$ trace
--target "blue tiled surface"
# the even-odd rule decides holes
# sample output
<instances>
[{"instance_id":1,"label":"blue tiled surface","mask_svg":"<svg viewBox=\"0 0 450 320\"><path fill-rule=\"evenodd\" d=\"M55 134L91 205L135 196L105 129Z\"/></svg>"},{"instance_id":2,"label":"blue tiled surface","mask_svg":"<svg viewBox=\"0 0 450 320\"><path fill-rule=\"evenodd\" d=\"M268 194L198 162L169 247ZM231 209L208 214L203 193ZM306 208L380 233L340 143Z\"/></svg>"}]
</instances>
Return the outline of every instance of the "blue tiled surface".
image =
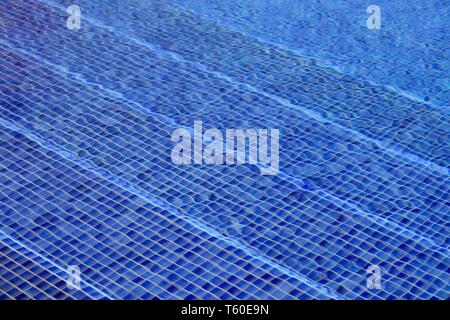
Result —
<instances>
[{"instance_id":1,"label":"blue tiled surface","mask_svg":"<svg viewBox=\"0 0 450 320\"><path fill-rule=\"evenodd\" d=\"M284 99L299 108L305 108L328 120L357 131L390 147L448 168L449 160L448 118L449 114L448 108L438 108L406 98L389 89L337 73L333 70L317 66L317 60L305 59L273 45L267 45L238 33L229 31L213 23L202 20L193 15L157 1L151 1L143 5L138 1L129 1L125 4L105 5L111 1L103 0L94 4L90 1L81 1L80 5L102 19L91 21L97 25L107 25L115 34L120 33L121 41L129 39L140 52L149 47L161 48L172 56L174 54L206 69L223 75L229 82L230 76L235 82L248 85L262 93ZM54 25L46 22L49 34L43 34L39 32L29 33L34 38L43 36L35 50L43 51L42 44L52 39L72 52L76 51L85 57L87 53L82 48L87 48L86 38L94 42L99 41L108 47L120 50L116 45L117 41L109 41L111 35L99 34L97 30L90 34L75 34L61 38L58 34L65 32L64 25L59 24L61 12L56 10L52 18ZM112 55L110 50L95 53L104 55L103 61L121 60L130 54L126 45L120 55ZM79 65L72 55L56 56L59 62L77 64L79 68L89 69L89 64ZM149 85L147 81L137 80L129 85L134 89L148 92ZM29 29L41 28L42 21L30 21ZM124 76L118 72L106 77L111 79ZM103 77L99 81L104 85L109 86L108 80ZM12 28L13 38L22 37ZM143 96L132 92L131 97L136 98ZM30 42L26 41L26 50L30 50ZM77 43L78 37L83 37L82 44ZM212 91L211 96L223 95ZM26 7L20 13L27 15ZM82 47L72 47L75 42ZM70 1L58 1L67 5ZM43 11L48 13L48 8L44 6ZM450 98L444 102L448 107ZM53 59L54 54L50 54L48 59ZM134 56L141 61L143 56ZM123 19L116 19L117 15Z\"/></svg>"},{"instance_id":2,"label":"blue tiled surface","mask_svg":"<svg viewBox=\"0 0 450 320\"><path fill-rule=\"evenodd\" d=\"M234 31L181 8L158 1L78 2L83 11L83 30L71 31L65 27L67 1L3 1L0 5L0 102L0 228L4 238L5 284L1 289L4 298L19 298L240 299L449 299L449 248L448 108L416 101L396 91L320 65L316 61ZM230 128L249 127L281 129L280 175L263 177L255 166L176 166L170 161L171 131L181 126L192 126L194 119L201 119L205 127ZM59 283L54 288L35 289L33 278L21 276L38 267L43 279L57 266L61 278L67 265L80 265L86 291L71 293ZM374 263L382 268L383 288L368 291L366 268ZM24 268L10 263L21 249L29 262ZM19 276L10 278L9 267L19 270Z\"/></svg>"},{"instance_id":3,"label":"blue tiled surface","mask_svg":"<svg viewBox=\"0 0 450 320\"><path fill-rule=\"evenodd\" d=\"M296 298L330 298L327 288L315 288L296 274L287 274L256 256L251 256L222 237L213 235L197 228L176 214L150 204L148 200L107 181L98 174L79 166L44 148L20 134L2 127L0 142L3 160L1 201L3 214L0 222L5 233L61 266L78 265L86 282L110 298L133 298L186 299L193 298L216 299L240 298L244 299L269 298L289 299Z\"/></svg>"},{"instance_id":4,"label":"blue tiled surface","mask_svg":"<svg viewBox=\"0 0 450 320\"><path fill-rule=\"evenodd\" d=\"M440 106L448 107L450 100L449 80L450 66L450 42L449 29L450 2L443 0L432 0L424 2L420 0L397 1L383 0L369 2L361 0L321 1L271 0L250 1L232 0L227 1L215 0L168 0L167 2L190 10L196 14L256 38L282 46L303 55L314 57L323 65L330 66L346 74L351 74L361 79L365 79L394 88L423 101L427 101ZM381 29L372 31L367 30L366 21L370 14L366 11L369 5L376 5L380 7L381 17Z\"/></svg>"},{"instance_id":5,"label":"blue tiled surface","mask_svg":"<svg viewBox=\"0 0 450 320\"><path fill-rule=\"evenodd\" d=\"M107 298L100 292L89 286L86 286L79 290L68 290L66 284L68 274L61 270L52 263L44 259L4 234L2 233L0 237L0 299L19 299L23 300L28 299L103 299Z\"/></svg>"}]
</instances>

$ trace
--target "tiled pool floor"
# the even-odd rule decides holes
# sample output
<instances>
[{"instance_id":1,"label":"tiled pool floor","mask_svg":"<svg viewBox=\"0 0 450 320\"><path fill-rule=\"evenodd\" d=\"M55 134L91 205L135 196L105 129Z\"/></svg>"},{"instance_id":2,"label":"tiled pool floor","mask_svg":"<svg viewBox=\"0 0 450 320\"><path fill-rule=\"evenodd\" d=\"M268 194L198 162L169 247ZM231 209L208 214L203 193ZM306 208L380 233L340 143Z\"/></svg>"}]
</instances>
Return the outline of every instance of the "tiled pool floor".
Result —
<instances>
[{"instance_id":1,"label":"tiled pool floor","mask_svg":"<svg viewBox=\"0 0 450 320\"><path fill-rule=\"evenodd\" d=\"M0 205L0 293L2 298L242 299L449 299L449 127L448 108L410 98L398 91L322 66L316 61L234 31L178 7L155 1L128 1L127 10L119 10L120 21L112 21L105 2L78 1L84 13L82 30L70 31L65 26L67 1L3 1L0 5ZM201 118L205 128L280 128L280 174L263 177L255 165L211 166L177 166L170 159L172 130L189 125ZM82 275L81 291L65 288L66 270L69 265L79 265ZM376 265L382 269L382 289L367 289L367 266Z\"/></svg>"}]
</instances>

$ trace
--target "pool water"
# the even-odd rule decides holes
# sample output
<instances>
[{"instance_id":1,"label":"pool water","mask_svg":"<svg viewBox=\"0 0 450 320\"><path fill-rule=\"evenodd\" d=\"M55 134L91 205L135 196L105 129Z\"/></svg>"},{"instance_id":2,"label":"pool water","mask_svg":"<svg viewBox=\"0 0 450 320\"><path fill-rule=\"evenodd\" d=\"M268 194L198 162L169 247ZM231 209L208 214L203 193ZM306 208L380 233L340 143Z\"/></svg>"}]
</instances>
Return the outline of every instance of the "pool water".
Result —
<instances>
[{"instance_id":1,"label":"pool water","mask_svg":"<svg viewBox=\"0 0 450 320\"><path fill-rule=\"evenodd\" d=\"M68 0L5 0L0 5L0 299L449 299L449 233L449 133L449 4L444 1L377 1L381 9L381 30L367 29L367 4L362 1L241 1L77 0L81 13L81 30L70 30L66 27ZM171 158L171 134L176 128L191 127L195 120L202 120L204 128L276 128L280 130L280 167L277 175L261 175L257 165L175 165ZM67 288L70 265L80 269L79 288ZM373 266L379 271L380 287L368 287Z\"/></svg>"}]
</instances>

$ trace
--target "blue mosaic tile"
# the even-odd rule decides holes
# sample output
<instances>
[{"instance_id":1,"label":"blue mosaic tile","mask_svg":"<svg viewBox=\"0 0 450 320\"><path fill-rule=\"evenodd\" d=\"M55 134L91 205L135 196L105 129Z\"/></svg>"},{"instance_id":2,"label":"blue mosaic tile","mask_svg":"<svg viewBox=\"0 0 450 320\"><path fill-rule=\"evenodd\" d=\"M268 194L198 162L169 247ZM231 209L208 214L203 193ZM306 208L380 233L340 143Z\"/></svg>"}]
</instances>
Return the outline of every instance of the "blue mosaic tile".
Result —
<instances>
[{"instance_id":1,"label":"blue mosaic tile","mask_svg":"<svg viewBox=\"0 0 450 320\"><path fill-rule=\"evenodd\" d=\"M449 295L448 110L416 101L397 92L318 65L316 61L238 33L182 9L156 1L141 2L127 1L126 10L117 2L79 2L86 11L82 32L66 30L65 1L7 1L0 3L0 57L0 230L11 244L18 241L33 254L32 263L39 263L38 257L63 268L79 264L85 283L100 296L88 291L74 298L171 299L448 299ZM206 128L279 128L281 133L280 174L262 177L257 166L177 166L171 162L171 132L178 127L189 127L199 118ZM9 298L69 298L61 286L34 291L34 283L18 277L1 290ZM384 287L373 291L367 288L367 266L380 265ZM15 260L9 250L4 261ZM122 17L113 21L112 11Z\"/></svg>"},{"instance_id":2,"label":"blue mosaic tile","mask_svg":"<svg viewBox=\"0 0 450 320\"><path fill-rule=\"evenodd\" d=\"M231 32L217 24L203 20L188 12L170 6L160 1L147 1L144 7L140 1L113 2L105 0L96 2L81 1L80 5L96 16L93 22L97 25L106 25L116 33L120 33L126 39L132 39L147 46L160 48L220 74L237 82L252 86L263 93L276 96L286 100L300 108L305 108L337 124L353 129L394 149L399 148L407 153L420 157L448 168L449 159L447 150L449 146L448 117L448 108L436 108L426 103L420 103L385 87L340 74L333 70L318 66L318 61L298 56L277 46L265 44L236 32ZM440 83L446 83L448 72L440 72ZM51 32L60 33L64 27L59 22ZM429 80L423 85L426 90L438 82ZM445 107L450 103L450 96L442 102ZM380 63L379 69L386 70L386 63ZM69 5L70 1L55 1L60 4ZM393 66L394 70L402 70L399 66ZM423 79L423 74L412 79ZM63 37L69 42L76 39ZM367 62L367 66L371 67L375 64ZM39 23L32 22L29 28ZM449 41L440 41L443 46ZM44 8L47 13L52 7ZM47 3L53 4L56 2L48 0ZM28 51L29 42L25 44ZM389 54L388 61L392 60ZM105 78L100 81L104 84Z\"/></svg>"},{"instance_id":3,"label":"blue mosaic tile","mask_svg":"<svg viewBox=\"0 0 450 320\"><path fill-rule=\"evenodd\" d=\"M258 1L182 0L168 0L169 3L189 10L202 17L216 21L229 28L298 53L304 56L315 57L321 64L333 68L341 73L354 75L362 79L368 79L375 83L395 88L423 101L442 106L448 106L450 99L450 92L448 82L450 50L449 41L448 14L449 2L437 0L424 2L419 0L405 1L380 0L372 3L360 0L352 1L325 1L315 2L288 0ZM367 10L370 4L376 5L380 8L381 18L381 30L368 30L366 21L370 15ZM135 1L136 8L139 1Z\"/></svg>"},{"instance_id":4,"label":"blue mosaic tile","mask_svg":"<svg viewBox=\"0 0 450 320\"><path fill-rule=\"evenodd\" d=\"M436 224L428 216L442 216L441 211L430 210L429 215L420 209L428 209L429 205L424 204L416 208L411 208L398 196L408 192L410 186L429 178L420 174L409 174L410 161L396 160L390 153L386 154L377 141L370 140L361 146L356 145L355 136L328 123L322 123L311 117L303 110L288 108L280 114L279 102L236 87L225 95L220 92L220 86L229 87L229 83L214 77L203 86L199 86L199 81L208 76L187 66L185 70L179 71L184 65L178 61L162 61L156 53L146 50L141 55L131 56L127 54L130 44L123 45L123 55L117 55L117 63L124 63L128 58L127 72L130 76L132 69L137 73L130 80L122 82L123 78L105 73L103 77L99 78L102 68L95 68L95 62L112 60L111 54L101 57L102 51L107 53L113 50L98 50L91 52L91 48L97 48L95 39L91 44L87 38L80 41L78 35L68 41L74 49L73 53L84 59L91 56L98 58L90 64L80 64L69 55L63 55L65 60L56 62L65 65L75 72L87 73L85 80L91 82L106 83L108 89L120 91L124 86L123 98L135 101L151 111L166 115L182 125L189 125L198 117L205 122L211 119L212 125L219 128L241 127L249 123L254 127L277 127L281 125L287 130L286 144L282 146L287 159L285 163L286 171L293 176L300 176L314 187L323 187L338 197L344 196L369 213L384 213L398 221L406 220L406 224L416 224L415 229L423 228L432 224L439 229L449 230L441 218ZM448 232L439 232L435 239L439 244L448 242ZM426 188L419 188L423 193L422 202L427 198L431 205L436 205ZM124 39L106 38L105 43L114 43L116 53L121 46L117 43ZM221 100L208 104L205 108L203 99L207 98L211 99L222 94ZM149 69L143 69L139 63L145 56ZM448 170L437 165L432 167L447 175ZM387 187L393 191L393 195L379 193ZM395 174L390 173L390 167L402 166ZM348 175L349 171L354 172L357 182L353 182ZM305 130L316 130L310 135L312 139L307 139ZM154 78L155 70L160 70L164 73L159 77ZM379 171L376 175L366 173L369 165L374 172ZM133 52L140 53L141 47L134 45ZM200 96L195 95L191 98L186 92L197 92ZM271 113L274 118L265 119L264 114ZM138 85L133 84L137 79L149 79L145 82L140 80ZM380 149L385 155L380 156L374 155ZM96 29L93 34L103 35L100 30ZM346 154L340 151L341 147L350 151ZM182 93L177 84L183 81ZM424 167L431 163L419 161ZM168 80L162 85L161 81L165 76ZM368 181L372 187L373 191L366 187ZM45 39L40 46L45 42L48 46L50 39ZM155 60L153 66L150 62L153 55ZM337 143L344 138L348 143ZM439 146L443 153L447 149ZM400 156L410 159L401 152ZM379 158L389 157L388 161ZM333 129L338 132L327 133ZM359 166L355 165L358 158ZM294 134L299 135L295 140ZM407 187L402 186L406 181ZM225 109L227 114L221 113Z\"/></svg>"},{"instance_id":5,"label":"blue mosaic tile","mask_svg":"<svg viewBox=\"0 0 450 320\"><path fill-rule=\"evenodd\" d=\"M249 254L249 249L236 246L226 238L209 233L207 228L200 229L180 215L169 211L162 206L157 207L147 200L105 180L96 173L73 163L49 150L41 148L36 142L28 139L21 134L2 127L0 133L0 148L2 156L0 202L2 231L12 239L19 241L63 270L72 265L80 266L82 286L89 286L111 299L227 299L235 298L248 299L264 298L269 299L284 299L305 298L328 299L336 297L330 290L313 285L314 283L293 272L286 271L264 258ZM24 298L21 293L15 291L8 294L17 299ZM15 269L6 264L5 277ZM10 252L4 251L7 260L15 259ZM7 278L13 285L18 283L17 279ZM11 289L7 286L3 290L7 294Z\"/></svg>"},{"instance_id":6,"label":"blue mosaic tile","mask_svg":"<svg viewBox=\"0 0 450 320\"><path fill-rule=\"evenodd\" d=\"M48 299L78 299L103 299L107 298L103 294L88 286L79 290L69 289L66 282L69 276L65 271L58 268L50 261L22 246L4 234L0 232L0 300L11 299L37 299L41 300Z\"/></svg>"}]
</instances>

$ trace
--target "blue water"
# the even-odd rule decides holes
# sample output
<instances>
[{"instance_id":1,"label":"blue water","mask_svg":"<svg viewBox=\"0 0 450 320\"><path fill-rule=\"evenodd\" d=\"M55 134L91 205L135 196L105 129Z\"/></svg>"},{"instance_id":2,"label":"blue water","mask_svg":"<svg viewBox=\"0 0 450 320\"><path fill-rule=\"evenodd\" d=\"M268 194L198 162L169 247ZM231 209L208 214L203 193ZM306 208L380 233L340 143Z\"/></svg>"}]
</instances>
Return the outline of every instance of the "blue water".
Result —
<instances>
[{"instance_id":1,"label":"blue water","mask_svg":"<svg viewBox=\"0 0 450 320\"><path fill-rule=\"evenodd\" d=\"M383 21L379 31L366 28L367 4L360 1L137 1L78 1L82 14L81 30L66 29L68 0L1 1L0 6L0 248L0 298L15 299L449 299L449 246L449 61L448 2L430 0L425 6L417 1L379 1ZM280 132L280 173L263 177L255 165L212 166L208 165L179 166L171 162L172 130L190 126L200 118L205 128L278 128ZM67 267L74 265L81 269L81 288L69 290L66 285ZM367 289L367 268L372 265L381 267L381 289Z\"/></svg>"}]
</instances>

